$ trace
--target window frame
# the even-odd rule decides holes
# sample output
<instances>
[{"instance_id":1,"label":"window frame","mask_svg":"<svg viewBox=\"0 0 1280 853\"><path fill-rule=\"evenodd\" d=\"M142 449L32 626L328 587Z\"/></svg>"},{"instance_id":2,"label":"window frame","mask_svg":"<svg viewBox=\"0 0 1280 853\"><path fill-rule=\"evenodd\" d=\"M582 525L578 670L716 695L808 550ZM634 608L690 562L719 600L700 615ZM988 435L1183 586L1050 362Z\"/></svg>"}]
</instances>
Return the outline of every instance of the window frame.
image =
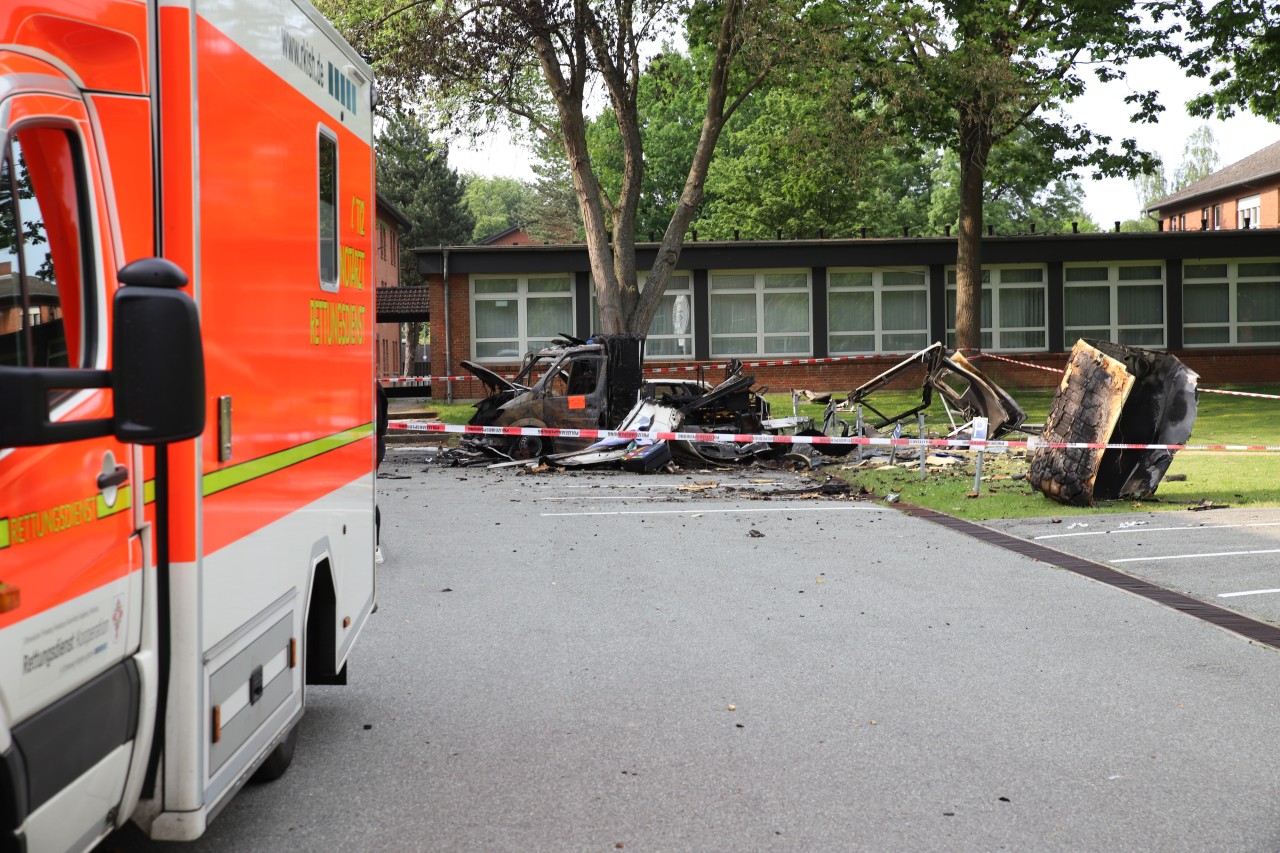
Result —
<instances>
[{"instance_id":1,"label":"window frame","mask_svg":"<svg viewBox=\"0 0 1280 853\"><path fill-rule=\"evenodd\" d=\"M16 122L0 134L0 159L7 153L20 134L34 130L57 131L66 137L76 193L75 207L77 247L78 305L77 314L79 357L76 362L50 369L103 369L106 364L106 338L102 328L106 315L106 296L103 274L105 259L101 253L98 192L89 167L94 151L77 123L64 118L43 115ZM51 394L51 415L56 421L70 402L90 392L65 389ZM45 307L31 305L25 298L18 308L23 329L29 328L29 311L39 310L42 318L45 314ZM65 299L59 290L57 316L64 324L64 348L66 344L66 320ZM15 252L11 273L16 277L24 274L34 278L34 273L19 263ZM46 214L41 208L42 223ZM28 369L28 364L16 369Z\"/></svg>"},{"instance_id":2,"label":"window frame","mask_svg":"<svg viewBox=\"0 0 1280 853\"><path fill-rule=\"evenodd\" d=\"M1280 256L1225 259L1188 259L1183 261L1183 301L1185 306L1187 285L1227 285L1227 303L1228 315L1226 321L1190 322L1184 312L1183 331L1183 347L1187 349L1205 349L1219 347L1251 348L1280 346L1280 334L1274 341L1239 341L1240 327L1280 327L1280 320L1256 321L1240 321L1238 285L1242 282L1239 273L1239 264L1280 264ZM1218 329L1225 327L1228 331L1227 341L1195 343L1188 341L1187 329ZM1209 266L1224 265L1227 272L1222 276L1187 277L1186 271L1187 267ZM1276 288L1280 290L1280 273L1273 277L1249 276L1244 277L1244 283L1263 282L1274 282Z\"/></svg>"},{"instance_id":3,"label":"window frame","mask_svg":"<svg viewBox=\"0 0 1280 853\"><path fill-rule=\"evenodd\" d=\"M341 266L339 201L341 196L341 183L340 178L341 162L339 142L337 134L324 125L318 125L316 141L317 163L316 175L317 179L317 271L320 290L334 294L340 292ZM332 280L326 279L326 248L324 236L325 228L323 150L321 146L326 142L332 145L333 158L332 191L333 195L332 216L333 237L331 250Z\"/></svg>"},{"instance_id":4,"label":"window frame","mask_svg":"<svg viewBox=\"0 0 1280 853\"><path fill-rule=\"evenodd\" d=\"M531 296L536 299L548 298L568 300L571 320L576 317L576 296L573 273L536 273L532 274L476 274L469 277L469 290L471 345L471 357L478 363L519 363L531 349L528 328L528 301ZM510 299L517 302L517 338L481 338L477 336L478 303L486 301L501 301ZM500 343L511 342L516 344L517 354L510 356L478 356L478 346L483 343ZM477 284L487 281L501 281L516 280L516 290L510 293L477 294ZM568 289L561 296L558 291L529 291L529 281L552 280L568 280ZM539 341L547 340L543 335L533 339ZM574 328L556 330L571 333Z\"/></svg>"},{"instance_id":5,"label":"window frame","mask_svg":"<svg viewBox=\"0 0 1280 853\"><path fill-rule=\"evenodd\" d=\"M1068 262L1063 265L1063 321L1064 343L1068 349L1075 340L1092 331L1101 329L1101 325L1068 325L1066 298L1068 290L1107 286L1108 290L1108 341L1129 345L1160 349L1168 346L1168 306L1167 268L1165 261L1153 261L1143 262ZM1129 287L1150 287L1158 284L1161 289L1161 322L1157 324L1149 323L1135 323L1121 324L1119 320L1120 290ZM1148 279L1120 280L1119 273L1120 268L1136 268L1158 266L1161 272L1160 280ZM1069 269L1107 268L1108 278L1104 280L1069 282ZM1122 332L1159 329L1161 337L1159 343L1139 343L1119 340Z\"/></svg>"},{"instance_id":6,"label":"window frame","mask_svg":"<svg viewBox=\"0 0 1280 853\"><path fill-rule=\"evenodd\" d=\"M1255 230L1260 228L1260 222L1261 194L1255 194L1251 196L1239 198L1236 203L1237 213L1237 228L1241 230ZM1249 219L1249 225L1245 224L1246 214Z\"/></svg>"},{"instance_id":7,"label":"window frame","mask_svg":"<svg viewBox=\"0 0 1280 853\"><path fill-rule=\"evenodd\" d=\"M990 334L991 346L982 346L982 350L996 352L1047 352L1049 340L1048 329L1048 277L1046 264L1026 263L982 265L983 276L982 291L991 290L991 326L984 326L979 330L983 338ZM1003 282L1001 272L1018 269L1037 269L1041 271L1039 286L1043 296L1042 302L1044 313L1042 326L1025 326L1004 328L999 325L1001 291L1021 289L1034 289L1035 282ZM957 291L955 265L948 265L945 270L944 309L947 324L946 337L948 347L955 347L955 311L954 302L949 296ZM1004 346L1001 338L1002 334L1015 333L1042 332L1044 343L1040 347Z\"/></svg>"},{"instance_id":8,"label":"window frame","mask_svg":"<svg viewBox=\"0 0 1280 853\"><path fill-rule=\"evenodd\" d=\"M708 345L711 358L781 358L812 355L814 330L812 269L791 267L750 270L734 269L708 270ZM723 353L716 350L716 340L751 337L751 333L714 333L715 302L717 295L740 295L754 294L756 312L755 351L750 353ZM805 296L807 305L806 328L802 335L808 340L804 349L770 352L766 350L766 339L774 338L800 337L800 332L765 332L765 300L769 293L794 294L803 292ZM805 288L768 288L765 277L772 275L804 275ZM753 276L752 288L741 287L716 289L713 284L717 276Z\"/></svg>"},{"instance_id":9,"label":"window frame","mask_svg":"<svg viewBox=\"0 0 1280 853\"><path fill-rule=\"evenodd\" d=\"M670 273L667 286L663 293L662 299L669 295L687 295L688 319L688 330L683 334L652 333L652 321L650 330L646 335L646 359L662 361L686 361L695 359L695 348L696 308L695 304L692 271L675 270ZM683 354L652 354L649 350L649 342L656 340L669 341L687 341L687 352ZM593 278L589 278L588 286L592 331L598 331L600 327L598 302ZM638 287L642 292L649 276L649 272L638 272ZM672 289L672 280L683 277L687 282L685 286Z\"/></svg>"},{"instance_id":10,"label":"window frame","mask_svg":"<svg viewBox=\"0 0 1280 853\"><path fill-rule=\"evenodd\" d=\"M928 267L840 267L828 269L827 290L827 314L828 320L827 339L828 351L831 356L916 352L928 346L929 332L930 291ZM884 328L883 295L886 291L891 293L922 292L925 298L924 306L923 327L916 329L888 329ZM832 298L835 294L872 292L873 298L873 321L871 330L843 330L834 328ZM836 335L871 335L873 340L873 348L869 350L838 349L832 340ZM886 272L920 274L922 278L920 285L885 285L883 279ZM872 273L871 285L832 284L832 277L843 273ZM898 347L885 347L884 338L890 335L919 335L920 341L919 345L906 350Z\"/></svg>"}]
</instances>

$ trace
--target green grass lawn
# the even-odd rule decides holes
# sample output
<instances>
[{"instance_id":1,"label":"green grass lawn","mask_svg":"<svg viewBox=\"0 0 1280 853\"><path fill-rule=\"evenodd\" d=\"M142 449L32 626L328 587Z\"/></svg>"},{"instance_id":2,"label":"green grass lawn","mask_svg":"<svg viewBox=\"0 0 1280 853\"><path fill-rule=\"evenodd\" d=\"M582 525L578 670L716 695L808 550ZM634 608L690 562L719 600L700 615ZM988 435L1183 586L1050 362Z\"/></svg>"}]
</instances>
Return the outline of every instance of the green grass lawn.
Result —
<instances>
[{"instance_id":1,"label":"green grass lawn","mask_svg":"<svg viewBox=\"0 0 1280 853\"><path fill-rule=\"evenodd\" d=\"M1213 505L1246 506L1280 506L1280 453L1179 451L1167 475L1183 475L1185 479L1164 479L1153 500L1106 502L1094 508L1072 508L1049 500L1016 476L1026 473L1029 458L1023 452L985 454L983 480L977 497L968 497L973 491L976 454L962 451L952 454L959 462L950 468L934 470L921 482L917 462L890 469L852 470L844 462L822 468L878 495L899 491L902 500L970 519L1090 514L1142 510L1181 509L1209 500ZM1191 444L1280 445L1280 401L1201 393ZM1042 424L1053 398L1053 389L1009 391L1027 413L1029 424ZM417 408L431 408L444 423L465 424L475 412L472 403L424 401ZM874 399L877 408L891 415L916 405L920 392L883 392ZM944 436L952 428L937 397L926 413L926 430L933 437ZM792 397L787 393L766 395L775 418L792 414ZM1250 386L1224 386L1222 390L1240 390L1280 395L1280 384ZM805 402L799 405L798 412L820 424L824 406ZM908 437L919 436L914 426L903 433ZM853 413L839 413L842 418L853 422ZM1010 439L1025 439L1020 433Z\"/></svg>"},{"instance_id":2,"label":"green grass lawn","mask_svg":"<svg viewBox=\"0 0 1280 853\"><path fill-rule=\"evenodd\" d=\"M899 492L902 500L970 519L1088 514L1186 508L1207 501L1218 506L1280 506L1280 453L1180 451L1153 498L1143 501L1110 501L1093 508L1067 507L1049 499L1017 477L1026 473L1030 459L1025 453L1016 451L1005 454L987 453L984 458L983 482L976 498L973 494L976 453L964 452L952 454L960 463L948 468L932 470L921 482L917 461L889 469L853 469L843 464L825 468L878 495ZM1280 445L1280 401L1202 393L1199 398L1197 418L1189 444ZM1043 423L1054 395L1050 388L1009 392L1027 412L1029 425ZM919 400L919 393L889 392L876 395L875 406L890 415L909 408ZM932 437L944 435L951 429L942 406L937 399L927 412L926 429ZM790 395L768 395L775 415L791 412ZM1280 385L1227 386L1222 389L1280 394ZM802 403L800 413L820 420L823 406ZM918 437L917 429L906 429L904 436ZM841 414L852 422L853 414ZM1026 438L1015 434L1010 440Z\"/></svg>"}]
</instances>

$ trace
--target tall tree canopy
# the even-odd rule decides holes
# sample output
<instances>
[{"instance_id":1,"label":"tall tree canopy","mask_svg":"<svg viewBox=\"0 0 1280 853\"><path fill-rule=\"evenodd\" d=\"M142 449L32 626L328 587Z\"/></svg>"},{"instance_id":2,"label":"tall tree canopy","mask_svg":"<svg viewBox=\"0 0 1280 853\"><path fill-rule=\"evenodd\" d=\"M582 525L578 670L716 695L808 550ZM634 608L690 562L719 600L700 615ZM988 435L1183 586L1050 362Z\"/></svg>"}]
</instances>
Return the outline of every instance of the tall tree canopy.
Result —
<instances>
[{"instance_id":1,"label":"tall tree canopy","mask_svg":"<svg viewBox=\"0 0 1280 853\"><path fill-rule=\"evenodd\" d=\"M1168 192L1177 192L1207 177L1220 167L1220 157L1217 150L1217 141L1210 126L1203 123L1190 134L1184 145L1182 162L1175 171L1172 185Z\"/></svg>"},{"instance_id":2,"label":"tall tree canopy","mask_svg":"<svg viewBox=\"0 0 1280 853\"><path fill-rule=\"evenodd\" d=\"M1196 44L1186 55L1183 65L1191 75L1206 80L1211 90L1194 99L1188 106L1192 114L1196 116L1230 118L1240 107L1273 121L1280 121L1280 4L1273 0L1197 0L1186 5L1189 31Z\"/></svg>"},{"instance_id":3,"label":"tall tree canopy","mask_svg":"<svg viewBox=\"0 0 1280 853\"><path fill-rule=\"evenodd\" d=\"M708 174L703 204L690 226L703 239L770 238L780 231L787 236L852 236L863 232L878 236L912 233L940 234L958 221L958 157L952 153L940 160L937 148L920 144L862 101L860 76L851 65L814 63L793 67L765 82L727 124ZM639 235L661 233L681 193L685 165L697 143L706 56L667 49L651 62L641 79L637 106L645 142L646 167L637 217ZM1072 221L1093 228L1083 210L1083 193L1077 181L1063 177L1054 156L1020 131L993 149L986 190L986 222L1004 233L1036 226L1043 230L1068 230ZM607 192L620 184L622 157L616 122L607 111L589 123L588 138L591 156Z\"/></svg>"},{"instance_id":4,"label":"tall tree canopy","mask_svg":"<svg viewBox=\"0 0 1280 853\"><path fill-rule=\"evenodd\" d=\"M1133 183L1142 214L1141 219L1125 221L1121 230L1134 231L1154 231L1156 227L1155 221L1147 216L1146 211L1165 198L1212 174L1220 166L1220 157L1217 150L1217 141L1210 126L1206 124L1194 129L1184 144L1183 157L1172 178L1167 178L1163 162L1157 156L1151 172L1134 176Z\"/></svg>"},{"instance_id":5,"label":"tall tree canopy","mask_svg":"<svg viewBox=\"0 0 1280 853\"><path fill-rule=\"evenodd\" d=\"M475 220L463 201L465 183L448 164L447 147L433 143L424 125L413 116L402 113L393 116L376 139L378 190L413 222L413 227L402 239L406 246L456 245L470 242ZM401 252L401 283L412 281L415 259L411 252Z\"/></svg>"},{"instance_id":6,"label":"tall tree canopy","mask_svg":"<svg viewBox=\"0 0 1280 853\"><path fill-rule=\"evenodd\" d=\"M597 292L604 332L646 332L702 195L707 170L724 123L781 58L798 33L793 15L801 0L766 2L744 0L612 0L492 0L469 2L458 0L320 0L320 7L372 63L391 99L422 103L427 92L454 118L478 126L499 119L515 119L562 144L570 168ZM638 86L648 47L683 21L688 12L690 38L708 44L714 58L708 75L699 135L681 195L668 224L644 293L636 285L635 222L644 169L644 146L636 107ZM617 119L623 154L622 180L618 193L605 196L591 160L586 133L590 94L599 92Z\"/></svg>"},{"instance_id":7,"label":"tall tree canopy","mask_svg":"<svg viewBox=\"0 0 1280 853\"><path fill-rule=\"evenodd\" d=\"M1058 109L1084 91L1087 70L1102 80L1123 79L1128 60L1175 51L1170 39L1176 25L1164 17L1177 4L1158 0L873 0L863 5L831 4L830 15L844 15L849 42L856 46L852 58L861 67L868 94L882 102L885 113L922 139L952 149L959 159L959 190L956 329L959 346L977 348L980 343L979 321L984 185L993 147L1017 131L1026 132L1035 145L1052 152L1062 175L1085 165L1104 175L1123 175L1149 170L1152 160L1132 139L1116 140L1064 119ZM1153 121L1161 110L1154 92L1135 92L1124 98L1134 110L1133 121Z\"/></svg>"},{"instance_id":8,"label":"tall tree canopy","mask_svg":"<svg viewBox=\"0 0 1280 853\"><path fill-rule=\"evenodd\" d=\"M467 175L463 200L475 220L471 241L476 242L525 224L524 219L534 195L532 187L523 181L511 177L495 176Z\"/></svg>"},{"instance_id":9,"label":"tall tree canopy","mask_svg":"<svg viewBox=\"0 0 1280 853\"><path fill-rule=\"evenodd\" d=\"M1003 234L1030 231L1067 232L1073 229L1089 232L1098 230L1098 226L1084 210L1084 191L1075 176L1063 175L1054 152L1039 146L1027 131L1019 130L992 147L984 177L983 200L983 218L986 225ZM955 150L947 150L933 173L927 228L934 234L959 224L961 173L959 154Z\"/></svg>"}]
</instances>

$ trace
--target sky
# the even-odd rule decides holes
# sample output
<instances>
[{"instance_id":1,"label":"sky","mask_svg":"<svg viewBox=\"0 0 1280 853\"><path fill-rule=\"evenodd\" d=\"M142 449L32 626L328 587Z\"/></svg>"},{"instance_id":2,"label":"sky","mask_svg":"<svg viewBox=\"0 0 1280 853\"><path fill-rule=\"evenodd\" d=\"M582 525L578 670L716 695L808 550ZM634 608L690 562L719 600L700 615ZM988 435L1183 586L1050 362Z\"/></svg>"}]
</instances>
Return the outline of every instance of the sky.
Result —
<instances>
[{"instance_id":1,"label":"sky","mask_svg":"<svg viewBox=\"0 0 1280 853\"><path fill-rule=\"evenodd\" d=\"M1208 123L1215 135L1221 166L1228 166L1280 139L1280 126L1245 113L1226 121L1194 119L1185 112L1185 102L1202 91L1199 81L1187 79L1174 62L1160 57L1132 63L1128 69L1129 80L1102 84L1094 82L1082 97L1065 108L1073 119L1114 138L1134 137L1140 147L1158 154L1164 162L1166 174L1171 176L1182 160L1185 141L1200 124ZM531 180L530 152L512 143L508 133L493 133L475 143L457 141L450 147L450 165L458 171ZM1086 212L1100 225L1107 229L1115 221L1139 217L1140 204L1131 181L1120 179L1097 180L1081 173ZM1122 101L1126 93L1157 88L1166 110L1157 124L1133 125L1127 119L1132 110Z\"/></svg>"}]
</instances>

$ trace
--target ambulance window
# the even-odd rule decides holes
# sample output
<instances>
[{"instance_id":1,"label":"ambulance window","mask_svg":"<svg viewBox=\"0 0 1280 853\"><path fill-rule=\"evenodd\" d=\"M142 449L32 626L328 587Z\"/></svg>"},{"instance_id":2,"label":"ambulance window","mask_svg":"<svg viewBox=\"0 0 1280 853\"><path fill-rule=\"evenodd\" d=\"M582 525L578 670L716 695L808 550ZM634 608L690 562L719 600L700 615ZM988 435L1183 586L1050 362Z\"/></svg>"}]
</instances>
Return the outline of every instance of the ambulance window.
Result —
<instances>
[{"instance_id":1,"label":"ambulance window","mask_svg":"<svg viewBox=\"0 0 1280 853\"><path fill-rule=\"evenodd\" d=\"M321 288L334 291L338 290L338 275L337 180L337 148L336 141L322 133L319 137L318 163L319 167L319 239Z\"/></svg>"},{"instance_id":2,"label":"ambulance window","mask_svg":"<svg viewBox=\"0 0 1280 853\"><path fill-rule=\"evenodd\" d=\"M83 220L81 153L71 133L60 128L36 128L20 131L5 143L0 162L0 365L11 367L52 367L85 366L89 360L92 341L86 345L84 329L89 327L87 313L92 304L84 298L85 261Z\"/></svg>"}]
</instances>

